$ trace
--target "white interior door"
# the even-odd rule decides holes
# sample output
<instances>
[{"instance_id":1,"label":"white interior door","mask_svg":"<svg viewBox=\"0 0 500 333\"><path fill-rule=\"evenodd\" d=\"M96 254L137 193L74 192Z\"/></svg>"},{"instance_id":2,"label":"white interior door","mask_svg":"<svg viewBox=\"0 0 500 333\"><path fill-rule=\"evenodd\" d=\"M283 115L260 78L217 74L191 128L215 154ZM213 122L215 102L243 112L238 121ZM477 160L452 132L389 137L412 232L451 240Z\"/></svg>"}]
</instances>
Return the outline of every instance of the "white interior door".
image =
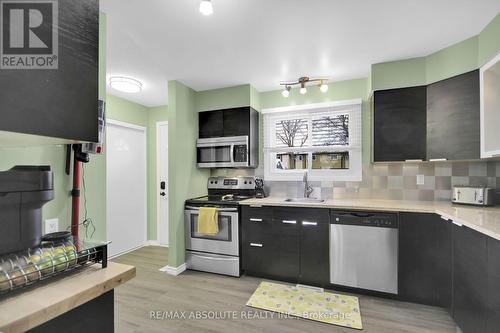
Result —
<instances>
[{"instance_id":1,"label":"white interior door","mask_svg":"<svg viewBox=\"0 0 500 333\"><path fill-rule=\"evenodd\" d=\"M168 122L157 122L157 180L156 184L157 192L157 238L160 245L168 246L169 233L168 232Z\"/></svg>"},{"instance_id":2,"label":"white interior door","mask_svg":"<svg viewBox=\"0 0 500 333\"><path fill-rule=\"evenodd\" d=\"M111 242L109 249L109 255L114 256L145 245L146 241L147 219L146 202L147 198L146 187L146 132L145 128L115 121L108 121L107 126L106 164L107 200L107 237Z\"/></svg>"}]
</instances>

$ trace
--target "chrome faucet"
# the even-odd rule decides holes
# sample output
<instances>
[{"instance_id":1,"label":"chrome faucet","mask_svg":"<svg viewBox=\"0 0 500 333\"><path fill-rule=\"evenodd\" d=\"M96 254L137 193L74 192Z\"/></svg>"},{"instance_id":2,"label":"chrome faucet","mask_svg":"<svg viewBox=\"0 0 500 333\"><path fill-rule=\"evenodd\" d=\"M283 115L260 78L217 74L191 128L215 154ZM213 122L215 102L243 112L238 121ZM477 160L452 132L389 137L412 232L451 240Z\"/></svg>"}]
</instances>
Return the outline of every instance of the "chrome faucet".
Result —
<instances>
[{"instance_id":1,"label":"chrome faucet","mask_svg":"<svg viewBox=\"0 0 500 333\"><path fill-rule=\"evenodd\" d=\"M305 171L304 174L303 178L304 186L304 198L309 198L312 193L315 190L310 185L308 179L308 171Z\"/></svg>"}]
</instances>

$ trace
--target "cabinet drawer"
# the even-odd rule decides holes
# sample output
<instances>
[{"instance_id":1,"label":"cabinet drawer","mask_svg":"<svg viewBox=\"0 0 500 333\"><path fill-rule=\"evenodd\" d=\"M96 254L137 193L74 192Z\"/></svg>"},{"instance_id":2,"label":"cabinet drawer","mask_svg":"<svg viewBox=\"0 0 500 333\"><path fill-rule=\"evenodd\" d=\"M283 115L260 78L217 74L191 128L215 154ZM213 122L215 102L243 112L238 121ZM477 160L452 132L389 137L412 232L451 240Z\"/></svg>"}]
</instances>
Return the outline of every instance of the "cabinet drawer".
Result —
<instances>
[{"instance_id":1,"label":"cabinet drawer","mask_svg":"<svg viewBox=\"0 0 500 333\"><path fill-rule=\"evenodd\" d=\"M247 207L243 207L242 210L242 217L243 221L252 219L263 220L268 220L272 219L273 213L273 209L270 207L255 207L249 206Z\"/></svg>"},{"instance_id":2,"label":"cabinet drawer","mask_svg":"<svg viewBox=\"0 0 500 333\"><path fill-rule=\"evenodd\" d=\"M276 207L273 212L273 218L276 220L296 220L297 222L308 221L320 222L327 223L329 222L329 210L322 208L300 208L280 207Z\"/></svg>"},{"instance_id":3,"label":"cabinet drawer","mask_svg":"<svg viewBox=\"0 0 500 333\"><path fill-rule=\"evenodd\" d=\"M287 237L281 237L277 239L275 237L263 236L262 241L248 241L243 244L243 266L246 274L249 275L294 282L298 282L299 270L299 250L298 241Z\"/></svg>"}]
</instances>

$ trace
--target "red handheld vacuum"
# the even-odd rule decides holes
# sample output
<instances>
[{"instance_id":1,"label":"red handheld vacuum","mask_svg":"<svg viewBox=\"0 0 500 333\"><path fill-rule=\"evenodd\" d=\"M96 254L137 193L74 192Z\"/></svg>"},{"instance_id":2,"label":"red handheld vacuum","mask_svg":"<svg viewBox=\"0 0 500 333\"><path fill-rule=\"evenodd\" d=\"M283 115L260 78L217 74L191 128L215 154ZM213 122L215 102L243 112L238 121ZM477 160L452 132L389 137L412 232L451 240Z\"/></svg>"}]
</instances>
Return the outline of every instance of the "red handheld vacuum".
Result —
<instances>
[{"instance_id":1,"label":"red handheld vacuum","mask_svg":"<svg viewBox=\"0 0 500 333\"><path fill-rule=\"evenodd\" d=\"M75 144L73 145L68 145L67 147L66 172L69 176L70 173L72 149L74 153L73 156L73 187L71 192L72 200L71 233L78 248L79 242L79 223L80 201L80 193L81 171L81 163L87 163L90 161L90 157L88 153L82 151L82 144Z\"/></svg>"}]
</instances>

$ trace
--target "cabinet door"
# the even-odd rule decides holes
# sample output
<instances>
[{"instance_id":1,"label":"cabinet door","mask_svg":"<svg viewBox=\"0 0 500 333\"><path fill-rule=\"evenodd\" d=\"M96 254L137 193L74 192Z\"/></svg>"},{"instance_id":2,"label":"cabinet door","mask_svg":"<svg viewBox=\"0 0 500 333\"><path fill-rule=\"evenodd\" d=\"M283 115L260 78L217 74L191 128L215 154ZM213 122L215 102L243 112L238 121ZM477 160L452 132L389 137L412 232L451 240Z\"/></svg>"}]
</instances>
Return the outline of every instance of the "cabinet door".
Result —
<instances>
[{"instance_id":1,"label":"cabinet door","mask_svg":"<svg viewBox=\"0 0 500 333\"><path fill-rule=\"evenodd\" d=\"M58 0L58 69L2 69L0 77L0 130L75 140L98 142L98 53L99 31L99 4L97 0L80 1L68 0Z\"/></svg>"},{"instance_id":2,"label":"cabinet door","mask_svg":"<svg viewBox=\"0 0 500 333\"><path fill-rule=\"evenodd\" d=\"M487 241L488 253L488 296L486 320L486 332L491 333L495 333L499 331L500 323L500 241L488 237Z\"/></svg>"},{"instance_id":3,"label":"cabinet door","mask_svg":"<svg viewBox=\"0 0 500 333\"><path fill-rule=\"evenodd\" d=\"M223 113L221 109L217 111L207 111L198 113L199 121L199 138L204 138L223 137Z\"/></svg>"},{"instance_id":4,"label":"cabinet door","mask_svg":"<svg viewBox=\"0 0 500 333\"><path fill-rule=\"evenodd\" d=\"M454 254L453 279L453 317L458 325L464 333L482 333L486 331L486 308L488 292L487 287L487 236L466 227L461 227L453 226L453 250Z\"/></svg>"},{"instance_id":5,"label":"cabinet door","mask_svg":"<svg viewBox=\"0 0 500 333\"><path fill-rule=\"evenodd\" d=\"M287 219L272 219L272 208L264 207L260 208L244 207L242 213L243 267L247 275L256 276L298 283L299 269L299 249L300 245L299 232L299 225L297 220Z\"/></svg>"},{"instance_id":6,"label":"cabinet door","mask_svg":"<svg viewBox=\"0 0 500 333\"><path fill-rule=\"evenodd\" d=\"M308 217L300 219L301 226L300 249L300 283L304 284L322 286L329 286L329 210L325 209L318 209L308 213Z\"/></svg>"},{"instance_id":7,"label":"cabinet door","mask_svg":"<svg viewBox=\"0 0 500 333\"><path fill-rule=\"evenodd\" d=\"M434 83L428 86L427 93L427 156L428 160L435 159L461 160L472 159L479 159L480 155L480 111L479 88L479 71L475 70L458 76Z\"/></svg>"},{"instance_id":8,"label":"cabinet door","mask_svg":"<svg viewBox=\"0 0 500 333\"><path fill-rule=\"evenodd\" d=\"M426 158L426 86L376 91L374 95L374 162L390 161L423 160Z\"/></svg>"},{"instance_id":9,"label":"cabinet door","mask_svg":"<svg viewBox=\"0 0 500 333\"><path fill-rule=\"evenodd\" d=\"M438 215L434 214L400 213L399 240L399 272L398 276L399 296L401 300L442 307L451 309L452 277L452 258L451 223L441 219Z\"/></svg>"},{"instance_id":10,"label":"cabinet door","mask_svg":"<svg viewBox=\"0 0 500 333\"><path fill-rule=\"evenodd\" d=\"M224 136L246 136L250 135L250 107L243 107L241 108L227 109L223 111Z\"/></svg>"}]
</instances>

